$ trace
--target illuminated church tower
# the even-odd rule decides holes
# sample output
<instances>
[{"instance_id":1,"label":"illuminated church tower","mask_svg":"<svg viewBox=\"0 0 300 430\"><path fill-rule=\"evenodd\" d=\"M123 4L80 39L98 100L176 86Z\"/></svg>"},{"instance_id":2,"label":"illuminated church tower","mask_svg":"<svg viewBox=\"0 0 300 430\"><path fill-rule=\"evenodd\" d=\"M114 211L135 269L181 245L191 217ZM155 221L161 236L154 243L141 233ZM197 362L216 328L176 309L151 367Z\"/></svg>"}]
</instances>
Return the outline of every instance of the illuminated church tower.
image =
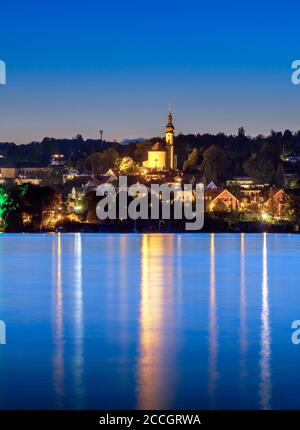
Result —
<instances>
[{"instance_id":1,"label":"illuminated church tower","mask_svg":"<svg viewBox=\"0 0 300 430\"><path fill-rule=\"evenodd\" d=\"M168 121L166 129L165 143L160 142L156 142L151 148L148 152L148 159L145 161L143 161L143 167L150 170L155 171L163 171L176 170L177 166L177 158L174 152L174 131L175 129L172 122L172 115L170 110L168 116Z\"/></svg>"},{"instance_id":2,"label":"illuminated church tower","mask_svg":"<svg viewBox=\"0 0 300 430\"><path fill-rule=\"evenodd\" d=\"M176 167L176 162L174 152L174 133L175 127L173 126L172 119L172 115L171 111L169 111L168 118L168 122L166 128L166 138L167 160L167 169L174 170Z\"/></svg>"}]
</instances>

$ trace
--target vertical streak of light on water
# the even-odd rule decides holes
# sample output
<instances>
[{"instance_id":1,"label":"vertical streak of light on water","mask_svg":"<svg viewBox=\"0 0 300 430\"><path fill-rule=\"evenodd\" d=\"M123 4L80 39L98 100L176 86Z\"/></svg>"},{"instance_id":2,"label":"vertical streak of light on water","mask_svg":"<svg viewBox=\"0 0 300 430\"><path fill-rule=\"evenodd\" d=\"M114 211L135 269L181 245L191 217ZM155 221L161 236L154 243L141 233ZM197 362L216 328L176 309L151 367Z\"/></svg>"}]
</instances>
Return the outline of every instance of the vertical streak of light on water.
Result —
<instances>
[{"instance_id":1,"label":"vertical streak of light on water","mask_svg":"<svg viewBox=\"0 0 300 430\"><path fill-rule=\"evenodd\" d=\"M241 260L240 265L241 263L240 270L240 378L242 379L247 376L246 361L246 356L248 347L247 342L247 327L246 322L247 318L246 299L245 273L245 237L244 233L241 233L241 245L240 250Z\"/></svg>"},{"instance_id":2,"label":"vertical streak of light on water","mask_svg":"<svg viewBox=\"0 0 300 430\"><path fill-rule=\"evenodd\" d=\"M173 236L144 234L142 238L141 255L141 269L142 273L141 284L139 351L137 371L137 409L166 409L170 408L173 395L173 387L175 375L173 367L173 355L167 351L173 344L174 333L169 333L169 328L174 323L172 310L173 302L173 268L168 266L168 256L172 255L174 251Z\"/></svg>"},{"instance_id":3,"label":"vertical streak of light on water","mask_svg":"<svg viewBox=\"0 0 300 430\"><path fill-rule=\"evenodd\" d=\"M218 338L217 315L216 288L215 261L215 237L214 233L211 233L210 240L210 285L209 308L209 361L208 374L209 378L208 389L209 395L211 399L211 407L214 407L215 401L216 386L218 377L217 365L218 347Z\"/></svg>"},{"instance_id":4,"label":"vertical streak of light on water","mask_svg":"<svg viewBox=\"0 0 300 430\"><path fill-rule=\"evenodd\" d=\"M75 304L74 315L75 319L74 323L75 333L75 344L74 367L74 376L75 388L76 404L82 408L83 384L83 303L82 280L82 238L80 233L75 233L74 252L74 277L75 299Z\"/></svg>"},{"instance_id":5,"label":"vertical streak of light on water","mask_svg":"<svg viewBox=\"0 0 300 430\"><path fill-rule=\"evenodd\" d=\"M262 300L261 323L260 348L260 384L259 388L260 404L262 409L271 409L271 369L270 365L271 357L271 343L270 320L269 302L268 293L268 272L267 249L267 234L264 232L263 239L263 262L262 285Z\"/></svg>"},{"instance_id":6,"label":"vertical streak of light on water","mask_svg":"<svg viewBox=\"0 0 300 430\"><path fill-rule=\"evenodd\" d=\"M63 293L62 284L61 261L61 235L59 232L56 237L57 237L57 243L56 254L54 248L51 250L56 257L55 265L56 263L56 283L55 306L55 343L54 366L54 387L59 407L63 406L63 400L65 395L64 384L64 340L63 317Z\"/></svg>"}]
</instances>

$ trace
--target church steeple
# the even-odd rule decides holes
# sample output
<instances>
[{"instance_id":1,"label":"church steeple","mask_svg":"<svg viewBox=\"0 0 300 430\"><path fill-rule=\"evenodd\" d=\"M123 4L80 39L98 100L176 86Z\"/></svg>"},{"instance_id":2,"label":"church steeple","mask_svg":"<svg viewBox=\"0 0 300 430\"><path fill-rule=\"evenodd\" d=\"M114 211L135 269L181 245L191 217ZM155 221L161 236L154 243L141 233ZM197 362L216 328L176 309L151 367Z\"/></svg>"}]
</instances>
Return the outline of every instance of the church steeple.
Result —
<instances>
[{"instance_id":1,"label":"church steeple","mask_svg":"<svg viewBox=\"0 0 300 430\"><path fill-rule=\"evenodd\" d=\"M174 170L175 166L174 153L174 132L175 128L173 125L173 120L171 110L169 110L168 117L168 122L166 128L166 136L167 156L168 160L167 161L167 168L171 170Z\"/></svg>"},{"instance_id":2,"label":"church steeple","mask_svg":"<svg viewBox=\"0 0 300 430\"><path fill-rule=\"evenodd\" d=\"M169 110L168 117L168 122L166 128L166 133L170 132L174 132L175 128L173 125L172 120L172 115L171 110Z\"/></svg>"}]
</instances>

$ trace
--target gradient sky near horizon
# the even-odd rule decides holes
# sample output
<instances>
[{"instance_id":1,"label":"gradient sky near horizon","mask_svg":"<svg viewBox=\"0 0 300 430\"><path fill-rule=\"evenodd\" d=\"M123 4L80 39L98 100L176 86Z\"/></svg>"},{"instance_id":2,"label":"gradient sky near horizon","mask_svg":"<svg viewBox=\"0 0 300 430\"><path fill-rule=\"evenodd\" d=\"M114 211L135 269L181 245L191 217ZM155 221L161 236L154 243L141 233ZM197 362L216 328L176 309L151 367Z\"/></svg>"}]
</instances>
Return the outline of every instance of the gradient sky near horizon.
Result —
<instances>
[{"instance_id":1,"label":"gradient sky near horizon","mask_svg":"<svg viewBox=\"0 0 300 430\"><path fill-rule=\"evenodd\" d=\"M300 129L300 87L291 84L291 62L300 58L299 19L300 5L297 1L281 2L251 0L247 3L236 0L207 2L196 0L171 0L145 2L132 0L114 2L90 0L79 2L53 0L47 3L34 0L2 2L0 16L0 59L7 63L7 85L0 85L0 141L13 141L23 143L48 137L71 137L80 133L86 138L97 138L102 128L106 140L158 136L163 134L169 103L172 107L176 133L215 132L235 133L242 124L248 134L267 134L271 130Z\"/></svg>"}]
</instances>

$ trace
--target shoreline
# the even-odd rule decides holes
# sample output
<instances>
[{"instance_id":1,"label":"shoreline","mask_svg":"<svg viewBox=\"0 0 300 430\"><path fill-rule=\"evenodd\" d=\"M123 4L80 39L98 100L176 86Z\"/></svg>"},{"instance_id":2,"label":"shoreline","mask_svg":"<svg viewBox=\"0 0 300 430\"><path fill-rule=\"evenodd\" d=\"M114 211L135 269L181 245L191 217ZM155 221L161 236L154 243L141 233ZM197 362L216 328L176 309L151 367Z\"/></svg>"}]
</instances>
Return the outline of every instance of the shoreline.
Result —
<instances>
[{"instance_id":1,"label":"shoreline","mask_svg":"<svg viewBox=\"0 0 300 430\"><path fill-rule=\"evenodd\" d=\"M126 230L90 228L88 229L84 228L82 229L70 229L42 230L38 231L34 230L26 230L4 231L0 232L2 234L59 234L57 233L66 234L126 234L130 235L137 234L159 234L163 235L172 234L187 234L185 235L194 234L264 234L264 233L271 234L299 234L300 232L294 229L266 228L246 230L244 229L204 229L195 231L179 230L170 230L166 231L152 230Z\"/></svg>"}]
</instances>

